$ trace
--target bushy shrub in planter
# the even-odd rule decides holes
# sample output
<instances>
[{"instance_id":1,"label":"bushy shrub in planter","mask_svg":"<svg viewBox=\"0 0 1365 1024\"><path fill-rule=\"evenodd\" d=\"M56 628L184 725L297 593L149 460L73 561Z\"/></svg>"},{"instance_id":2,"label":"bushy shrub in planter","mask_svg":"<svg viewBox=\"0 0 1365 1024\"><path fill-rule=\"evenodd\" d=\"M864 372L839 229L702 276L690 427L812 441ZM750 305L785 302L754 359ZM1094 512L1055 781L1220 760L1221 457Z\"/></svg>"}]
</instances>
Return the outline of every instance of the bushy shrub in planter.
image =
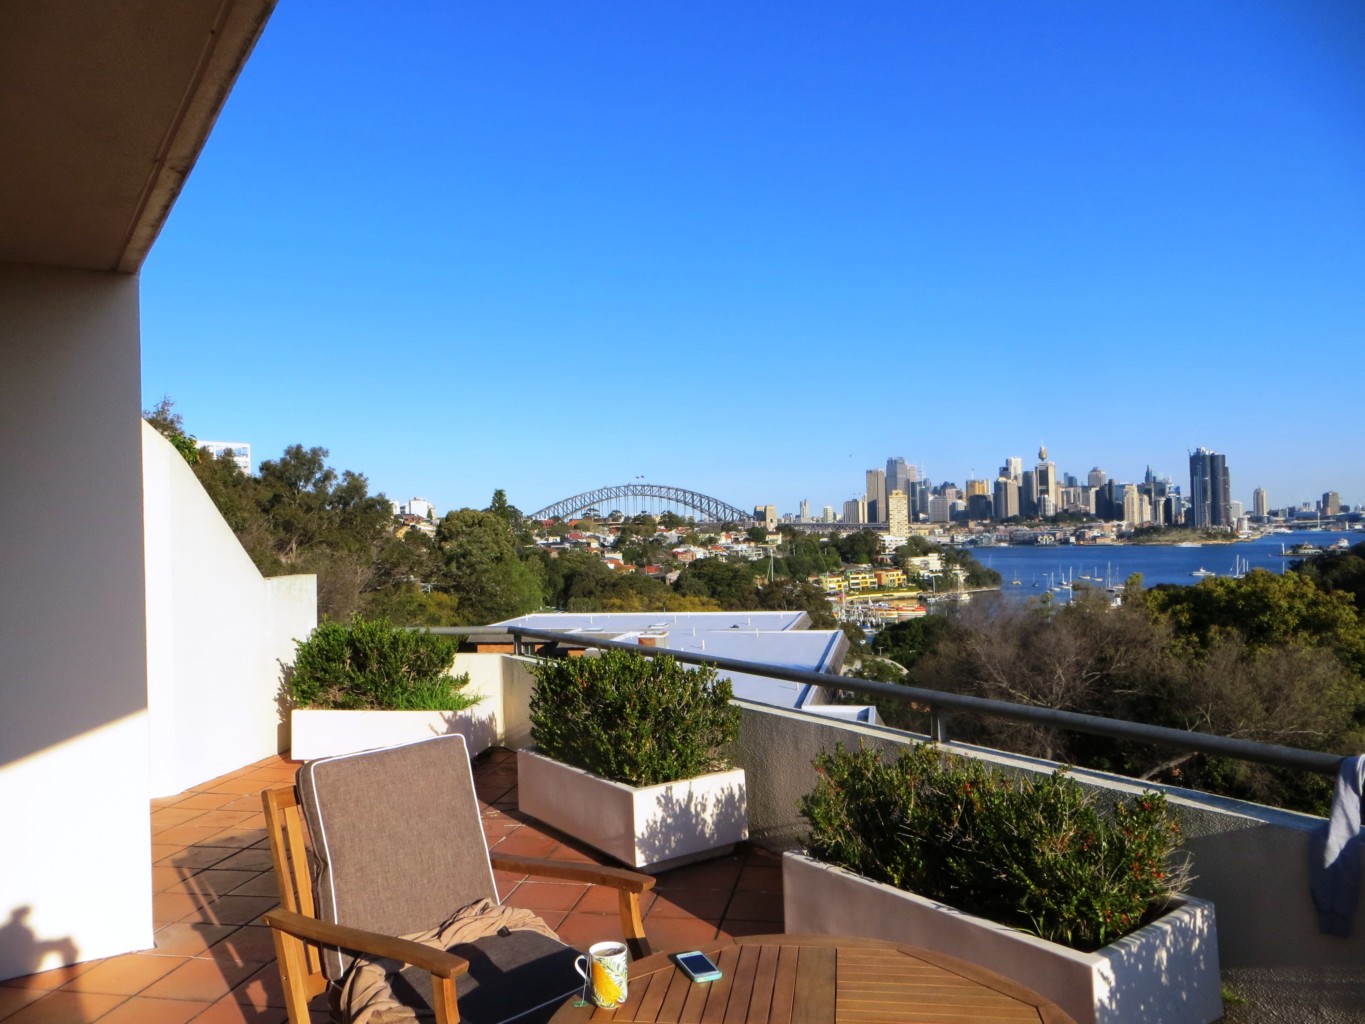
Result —
<instances>
[{"instance_id":1,"label":"bushy shrub in planter","mask_svg":"<svg viewBox=\"0 0 1365 1024\"><path fill-rule=\"evenodd\" d=\"M450 674L457 646L454 640L392 625L384 618L369 620L356 617L350 623L322 622L306 640L298 641L295 663L287 681L291 701L297 708L343 710L461 710L473 706L479 698L459 692L470 682L467 674Z\"/></svg>"},{"instance_id":2,"label":"bushy shrub in planter","mask_svg":"<svg viewBox=\"0 0 1365 1024\"><path fill-rule=\"evenodd\" d=\"M686 668L668 654L650 658L630 651L605 650L600 655L541 661L533 670L537 679L530 705L531 735L538 753L607 779L639 787L687 779L728 767L723 751L738 735L740 712L732 703L732 685L711 667Z\"/></svg>"},{"instance_id":3,"label":"bushy shrub in planter","mask_svg":"<svg viewBox=\"0 0 1365 1024\"><path fill-rule=\"evenodd\" d=\"M1094 951L1156 917L1189 880L1187 864L1173 862L1180 829L1162 794L1148 793L1120 800L1102 814L1093 797L1061 771L1049 777L1011 776L970 759L945 754L931 744L906 748L894 761L873 750L823 752L816 760L817 785L802 801L801 812L811 826L807 852L816 859L1079 950Z\"/></svg>"}]
</instances>

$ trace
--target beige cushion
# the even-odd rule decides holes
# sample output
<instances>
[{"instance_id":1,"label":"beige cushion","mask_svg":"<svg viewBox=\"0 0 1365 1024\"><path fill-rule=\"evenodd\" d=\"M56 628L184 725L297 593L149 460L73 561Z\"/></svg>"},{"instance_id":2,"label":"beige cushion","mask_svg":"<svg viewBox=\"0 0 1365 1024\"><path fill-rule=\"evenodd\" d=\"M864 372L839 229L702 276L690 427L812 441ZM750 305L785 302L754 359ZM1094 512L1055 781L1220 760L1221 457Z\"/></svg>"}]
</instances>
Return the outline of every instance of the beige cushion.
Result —
<instances>
[{"instance_id":1,"label":"beige cushion","mask_svg":"<svg viewBox=\"0 0 1365 1024\"><path fill-rule=\"evenodd\" d=\"M318 916L323 919L396 937L423 931L439 926L454 910L484 897L498 902L464 737L452 734L401 746L321 759L302 765L296 778L301 807L311 835ZM351 960L339 950L324 951L324 969L331 980L340 980Z\"/></svg>"}]
</instances>

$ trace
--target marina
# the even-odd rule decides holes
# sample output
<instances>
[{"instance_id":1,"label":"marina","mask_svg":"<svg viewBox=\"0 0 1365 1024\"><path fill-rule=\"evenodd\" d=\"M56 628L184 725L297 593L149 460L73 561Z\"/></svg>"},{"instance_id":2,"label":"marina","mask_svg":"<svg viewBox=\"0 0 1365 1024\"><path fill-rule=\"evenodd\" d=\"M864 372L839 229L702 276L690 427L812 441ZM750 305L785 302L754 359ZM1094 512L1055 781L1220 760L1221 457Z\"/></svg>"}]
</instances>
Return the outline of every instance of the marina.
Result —
<instances>
[{"instance_id":1,"label":"marina","mask_svg":"<svg viewBox=\"0 0 1365 1024\"><path fill-rule=\"evenodd\" d=\"M1145 587L1161 584L1194 585L1211 578L1242 578L1249 572L1259 569L1281 574L1297 561L1320 551L1341 551L1365 540L1361 532L1331 531L1296 532L1293 543L1287 543L1282 536L1267 535L1251 540L1224 543L1134 544L1031 546L996 546L975 551L978 560L1002 576L1001 593L1009 600L1024 600L1050 591L1056 599L1064 599L1083 586L1102 588L1122 587L1132 574L1141 574Z\"/></svg>"}]
</instances>

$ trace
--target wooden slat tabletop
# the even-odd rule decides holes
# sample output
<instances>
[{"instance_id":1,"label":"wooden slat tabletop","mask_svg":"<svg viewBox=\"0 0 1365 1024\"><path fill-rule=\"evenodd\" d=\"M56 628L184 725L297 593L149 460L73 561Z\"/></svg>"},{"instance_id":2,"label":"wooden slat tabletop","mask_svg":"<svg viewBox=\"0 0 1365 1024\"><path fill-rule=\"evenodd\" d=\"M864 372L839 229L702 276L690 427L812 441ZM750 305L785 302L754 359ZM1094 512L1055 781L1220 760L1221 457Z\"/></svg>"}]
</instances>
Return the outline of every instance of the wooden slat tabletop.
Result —
<instances>
[{"instance_id":1,"label":"wooden slat tabletop","mask_svg":"<svg viewBox=\"0 0 1365 1024\"><path fill-rule=\"evenodd\" d=\"M875 940L833 936L771 935L745 937L703 948L723 972L719 981L696 985L663 954L633 963L627 1002L613 1011L567 1003L553 1018L553 1024L765 1024L1017 1024L1075 1024L1056 1005L1009 979L964 961L917 948Z\"/></svg>"}]
</instances>

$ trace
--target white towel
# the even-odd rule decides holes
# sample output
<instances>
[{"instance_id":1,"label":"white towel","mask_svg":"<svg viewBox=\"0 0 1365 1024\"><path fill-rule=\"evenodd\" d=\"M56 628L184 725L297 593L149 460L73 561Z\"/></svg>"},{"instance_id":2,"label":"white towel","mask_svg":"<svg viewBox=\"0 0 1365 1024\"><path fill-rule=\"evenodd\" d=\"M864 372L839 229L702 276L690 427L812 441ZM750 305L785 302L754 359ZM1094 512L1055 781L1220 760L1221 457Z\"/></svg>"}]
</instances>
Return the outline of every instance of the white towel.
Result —
<instances>
[{"instance_id":1,"label":"white towel","mask_svg":"<svg viewBox=\"0 0 1365 1024\"><path fill-rule=\"evenodd\" d=\"M1310 838L1310 890L1319 918L1319 928L1322 933L1346 937L1351 934L1352 922L1360 898L1362 850L1362 799L1365 794L1365 755L1344 758L1339 767L1329 819Z\"/></svg>"}]
</instances>

